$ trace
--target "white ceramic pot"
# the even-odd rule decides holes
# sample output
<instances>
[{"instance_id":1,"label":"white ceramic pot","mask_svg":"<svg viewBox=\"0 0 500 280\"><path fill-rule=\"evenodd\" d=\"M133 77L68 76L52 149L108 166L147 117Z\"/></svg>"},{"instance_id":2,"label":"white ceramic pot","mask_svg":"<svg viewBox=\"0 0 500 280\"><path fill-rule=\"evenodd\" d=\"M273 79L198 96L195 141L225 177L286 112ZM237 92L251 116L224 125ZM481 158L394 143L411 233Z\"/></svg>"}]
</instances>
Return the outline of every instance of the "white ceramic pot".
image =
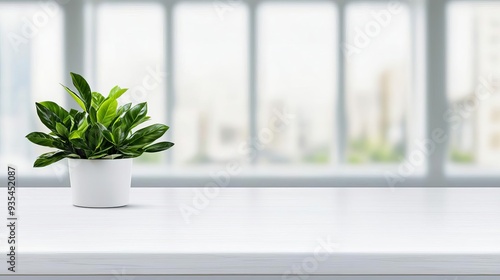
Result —
<instances>
[{"instance_id":1,"label":"white ceramic pot","mask_svg":"<svg viewBox=\"0 0 500 280\"><path fill-rule=\"evenodd\" d=\"M87 207L118 207L127 205L129 201L129 194L131 183L132 159L97 159L93 160L83 159L68 159L70 180L73 204L76 206Z\"/></svg>"}]
</instances>

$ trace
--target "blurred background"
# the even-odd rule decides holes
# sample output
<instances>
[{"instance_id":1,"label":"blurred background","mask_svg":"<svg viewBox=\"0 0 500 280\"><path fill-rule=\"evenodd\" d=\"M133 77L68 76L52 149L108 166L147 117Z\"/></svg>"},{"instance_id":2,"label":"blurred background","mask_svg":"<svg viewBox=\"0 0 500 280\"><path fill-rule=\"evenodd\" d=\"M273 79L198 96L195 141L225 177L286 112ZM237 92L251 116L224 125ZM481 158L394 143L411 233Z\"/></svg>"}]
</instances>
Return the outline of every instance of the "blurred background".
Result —
<instances>
[{"instance_id":1,"label":"blurred background","mask_svg":"<svg viewBox=\"0 0 500 280\"><path fill-rule=\"evenodd\" d=\"M447 180L437 183L429 178L429 154L417 162L412 157L426 138L427 109L435 102L426 92L426 1L263 1L247 0L179 1L161 0L147 1L119 0L99 1L0 1L0 163L17 165L26 186L68 186L66 161L41 169L32 169L32 163L45 149L31 144L23 137L31 131L46 131L36 116L34 101L52 100L64 106L76 107L58 83L70 85L69 72L79 72L87 78L93 90L106 94L115 84L130 89L121 102L149 102L149 112L154 122L166 123L171 127L165 138L176 143L174 148L165 153L144 156L135 160L134 186L200 186L212 180L228 179L226 185L284 186L291 185L318 186L389 186L390 176L402 177L401 185L454 185ZM442 112L450 127L448 140L436 148L445 150L442 170L438 171L440 177L468 176L479 184L498 173L495 169L500 163L500 2L440 1L445 8L446 78L443 82L449 111ZM476 91L481 87L488 91L487 102L477 102ZM410 164L412 172L402 172Z\"/></svg>"}]
</instances>

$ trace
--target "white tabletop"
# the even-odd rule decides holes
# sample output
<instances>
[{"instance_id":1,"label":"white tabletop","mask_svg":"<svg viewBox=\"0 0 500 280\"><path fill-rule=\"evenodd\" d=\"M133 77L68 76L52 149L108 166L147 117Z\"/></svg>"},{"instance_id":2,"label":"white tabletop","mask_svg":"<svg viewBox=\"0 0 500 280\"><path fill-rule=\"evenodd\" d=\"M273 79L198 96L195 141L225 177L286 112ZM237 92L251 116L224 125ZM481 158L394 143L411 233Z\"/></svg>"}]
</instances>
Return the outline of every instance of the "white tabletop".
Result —
<instances>
[{"instance_id":1,"label":"white tabletop","mask_svg":"<svg viewBox=\"0 0 500 280\"><path fill-rule=\"evenodd\" d=\"M114 274L118 273L167 275L182 274L264 274L281 275L289 273L328 275L344 274L348 275L411 274L441 275L479 274L500 275L500 189L470 188L466 189L420 188L391 189L359 188L330 189L322 188L231 188L221 189L218 195L208 200L195 199L200 205L196 208L192 201L204 190L189 188L132 188L130 206L111 209L86 209L72 206L69 188L20 188L18 192L18 274ZM187 223L181 212L181 207L196 211ZM0 239L2 252L7 252L6 231L2 229ZM0 208L7 209L4 196Z\"/></svg>"}]
</instances>

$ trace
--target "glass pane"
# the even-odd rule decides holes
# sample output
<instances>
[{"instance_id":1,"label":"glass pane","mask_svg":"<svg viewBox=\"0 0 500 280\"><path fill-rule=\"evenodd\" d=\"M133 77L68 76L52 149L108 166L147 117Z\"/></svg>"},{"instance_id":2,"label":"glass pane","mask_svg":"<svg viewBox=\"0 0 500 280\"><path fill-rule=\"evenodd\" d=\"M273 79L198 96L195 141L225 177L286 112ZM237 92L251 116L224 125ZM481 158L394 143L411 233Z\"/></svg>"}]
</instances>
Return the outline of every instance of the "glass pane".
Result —
<instances>
[{"instance_id":1,"label":"glass pane","mask_svg":"<svg viewBox=\"0 0 500 280\"><path fill-rule=\"evenodd\" d=\"M63 45L63 15L61 9L57 6L48 5L44 10L37 3L31 4L6 4L0 3L0 143L0 163L4 166L9 163L14 164L25 174L39 174L56 175L53 168L33 169L32 166L35 159L39 154L52 150L34 145L27 141L24 136L33 131L50 132L41 123L37 117L34 103L49 100L54 101L63 107L66 94L58 83L64 82L63 71L64 50Z\"/></svg>"},{"instance_id":2,"label":"glass pane","mask_svg":"<svg viewBox=\"0 0 500 280\"><path fill-rule=\"evenodd\" d=\"M451 137L449 158L451 162L459 164L492 165L497 166L500 162L500 21L500 3L475 2L475 3L461 2L450 5L448 11L448 79L447 83L450 106L450 110L447 116L450 125Z\"/></svg>"},{"instance_id":3,"label":"glass pane","mask_svg":"<svg viewBox=\"0 0 500 280\"><path fill-rule=\"evenodd\" d=\"M95 90L107 94L111 88L117 85L124 88L130 88L120 99L121 103L133 103L148 102L148 113L153 119L142 125L149 125L155 123L166 123L166 87L165 56L165 19L162 6L158 4L118 4L111 3L99 5L97 10L96 39L96 86ZM136 163L161 163L165 153L157 153L144 155L137 159ZM169 131L164 137L169 137Z\"/></svg>"},{"instance_id":4,"label":"glass pane","mask_svg":"<svg viewBox=\"0 0 500 280\"><path fill-rule=\"evenodd\" d=\"M411 91L411 63L412 53L410 19L409 9L405 6L398 2L380 3L375 4L369 3L357 3L348 6L346 16L346 41L342 45L346 59L346 77L347 127L347 163L354 164L387 163L399 162L404 158L408 132L407 114L409 107L408 102Z\"/></svg>"},{"instance_id":5,"label":"glass pane","mask_svg":"<svg viewBox=\"0 0 500 280\"><path fill-rule=\"evenodd\" d=\"M248 81L247 42L248 14L245 6L239 5L221 16L211 3L181 3L174 8L174 27L175 87L176 99L174 120L176 129L174 135L176 142L182 142L182 146L178 144L173 152L175 164L191 164L222 163L234 159L240 159L245 156L238 153L238 146L248 138Z\"/></svg>"},{"instance_id":6,"label":"glass pane","mask_svg":"<svg viewBox=\"0 0 500 280\"><path fill-rule=\"evenodd\" d=\"M258 98L258 126L257 135L259 143L256 148L259 152L259 163L276 163L325 164L331 162L334 146L334 113L336 93L336 58L337 47L336 36L337 30L335 6L330 3L277 3L263 3L258 9Z\"/></svg>"}]
</instances>

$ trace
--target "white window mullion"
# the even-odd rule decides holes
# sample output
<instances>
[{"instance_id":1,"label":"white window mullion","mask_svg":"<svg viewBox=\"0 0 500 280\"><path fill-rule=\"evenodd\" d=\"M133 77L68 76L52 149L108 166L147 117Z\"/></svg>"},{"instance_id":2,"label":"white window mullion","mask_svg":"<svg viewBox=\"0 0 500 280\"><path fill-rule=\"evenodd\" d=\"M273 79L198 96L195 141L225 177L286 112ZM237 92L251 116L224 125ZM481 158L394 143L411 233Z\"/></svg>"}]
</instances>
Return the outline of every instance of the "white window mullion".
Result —
<instances>
[{"instance_id":1,"label":"white window mullion","mask_svg":"<svg viewBox=\"0 0 500 280\"><path fill-rule=\"evenodd\" d=\"M85 34L84 21L84 1L69 1L69 2L61 6L64 10L64 25L65 29L64 31L65 71L65 84L72 84L69 76L69 72L74 72L84 74L85 56L85 43L83 34ZM77 105L72 103L68 95L65 94L65 102L70 108Z\"/></svg>"},{"instance_id":2,"label":"white window mullion","mask_svg":"<svg viewBox=\"0 0 500 280\"><path fill-rule=\"evenodd\" d=\"M167 2L163 2L164 11L165 27L165 66L165 70L167 74L166 79L167 84L166 89L166 118L167 124L173 125L174 121L173 118L174 114L175 98L174 75L175 75L174 68L173 29L174 31L173 9L174 3L172 0ZM169 152L167 156L166 155L167 164L172 164L172 157ZM169 131L170 136L169 137L173 139L174 129Z\"/></svg>"},{"instance_id":3,"label":"white window mullion","mask_svg":"<svg viewBox=\"0 0 500 280\"><path fill-rule=\"evenodd\" d=\"M257 77L257 49L258 45L257 38L257 22L256 17L257 1L248 1L249 17L249 21L248 34L249 38L248 42L249 46L248 51L248 60L249 96L249 143L251 143L257 139L258 139L257 124ZM257 155L251 159L251 163L254 164L257 162L259 155L258 151L253 151Z\"/></svg>"},{"instance_id":4,"label":"white window mullion","mask_svg":"<svg viewBox=\"0 0 500 280\"><path fill-rule=\"evenodd\" d=\"M426 74L427 85L426 92L426 114L427 118L426 123L426 139L433 140L436 136L441 134L448 135L449 130L446 122L443 116L447 109L446 84L446 36L444 36L446 29L446 0L433 0L426 3L427 24L426 29L426 47L427 57ZM430 153L428 158L429 162L428 167L428 185L436 186L444 184L444 167L446 162L447 152L447 140L443 143L436 143L434 152Z\"/></svg>"},{"instance_id":5,"label":"white window mullion","mask_svg":"<svg viewBox=\"0 0 500 280\"><path fill-rule=\"evenodd\" d=\"M343 46L346 41L345 12L346 12L345 5L346 7L345 0L337 0L338 10L338 38L339 46L337 50L338 54L338 74L337 81L338 85L337 94L337 99L335 104L336 108L335 120L336 128L334 131L335 134L333 139L336 139L336 153L335 157L337 164L341 164L345 163L346 153L346 148L347 131L346 127L347 123L346 115L345 88L345 55L343 50Z\"/></svg>"},{"instance_id":6,"label":"white window mullion","mask_svg":"<svg viewBox=\"0 0 500 280\"><path fill-rule=\"evenodd\" d=\"M424 0L415 0L407 2L411 9L410 18L410 23L412 35L412 42L411 59L412 71L411 92L407 102L408 114L406 118L407 127L406 138L406 161L410 161L410 155L420 150L420 146L415 139L421 139L426 137L426 93L426 79L425 75L426 71L425 52L426 41L425 26L425 5ZM427 157L422 161L422 165L416 166L419 171L430 165Z\"/></svg>"},{"instance_id":7,"label":"white window mullion","mask_svg":"<svg viewBox=\"0 0 500 280\"><path fill-rule=\"evenodd\" d=\"M97 57L96 56L97 41L96 40L97 32L96 13L99 2L92 1L88 1L85 5L84 16L82 24L83 24L85 33L83 34L84 38L85 46L84 45L85 67L84 74L88 79L90 84L95 84L97 80L97 71L95 71Z\"/></svg>"}]
</instances>

